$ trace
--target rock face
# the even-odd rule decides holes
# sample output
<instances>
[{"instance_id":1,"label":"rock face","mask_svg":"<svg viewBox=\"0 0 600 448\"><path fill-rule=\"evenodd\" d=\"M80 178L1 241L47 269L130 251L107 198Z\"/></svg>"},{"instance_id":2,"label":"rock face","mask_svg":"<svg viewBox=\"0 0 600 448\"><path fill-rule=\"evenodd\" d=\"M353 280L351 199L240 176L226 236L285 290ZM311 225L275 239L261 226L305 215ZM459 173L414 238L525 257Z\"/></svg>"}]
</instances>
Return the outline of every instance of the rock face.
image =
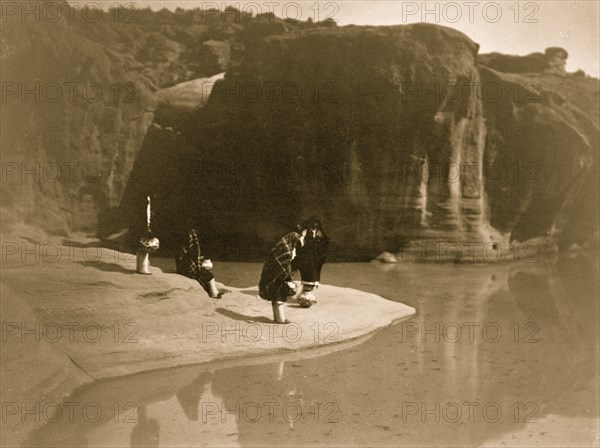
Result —
<instances>
[{"instance_id":1,"label":"rock face","mask_svg":"<svg viewBox=\"0 0 600 448\"><path fill-rule=\"evenodd\" d=\"M143 150L154 167L130 194L128 201L152 191L163 199L156 230L166 233L187 215L196 216L212 254L233 258L253 257L288 226L311 214L321 215L331 236L334 256L346 259L369 259L384 250L396 252L437 242L462 242L507 249L511 242L533 240L551 244L584 240L599 228L594 216L598 209L597 181L598 131L598 80L561 77L543 73L505 73L478 62L478 45L456 30L433 25L417 24L391 27L351 27L297 31L255 41L215 87L205 107L179 121L171 133L158 129L147 136Z\"/></svg>"},{"instance_id":2,"label":"rock face","mask_svg":"<svg viewBox=\"0 0 600 448\"><path fill-rule=\"evenodd\" d=\"M153 117L150 92L145 85L145 78L137 73L128 60L111 50L75 34L67 23L41 23L28 24L3 23L2 88L2 217L4 225L22 222L36 223L52 234L67 234L71 229L95 231L104 217L102 213L117 206L124 190L129 167L133 166L140 144Z\"/></svg>"},{"instance_id":3,"label":"rock face","mask_svg":"<svg viewBox=\"0 0 600 448\"><path fill-rule=\"evenodd\" d=\"M598 233L598 80L563 74L566 51L555 48L533 57L478 55L478 46L464 35L449 28L423 24L391 27L334 27L331 23L287 22L268 16L252 21L223 20L219 13L202 22L193 15L199 12L139 11L138 23L109 23L114 13L106 13L104 22L92 24L78 19L53 23L21 23L18 13L4 22L0 45L2 61L2 226L36 223L52 234L81 230L107 235L140 221L146 194L154 194L155 226L166 245L187 214L200 221L204 240L213 257L258 258L275 237L309 214L321 215L332 238L334 254L345 259L368 259L384 251L396 252L442 241L493 243L506 248L511 242L542 238L546 242L585 246L587 237ZM207 103L207 84L214 88Z\"/></svg>"},{"instance_id":4,"label":"rock face","mask_svg":"<svg viewBox=\"0 0 600 448\"><path fill-rule=\"evenodd\" d=\"M154 95L173 86L213 76L228 68L232 49L243 51L245 41L287 30L282 21L274 17L247 18L233 8L222 14L217 11L203 15L200 10L158 11L137 8L131 4L100 10L98 3L86 4L84 10L66 2L41 2L27 7L31 14L23 17L20 8L26 8L25 3L15 3L2 11L2 32L0 38L2 104L2 176L1 207L3 227L16 228L23 223L35 223L50 233L64 235L74 231L94 232L104 236L127 226L118 207L122 199L131 171L154 115L156 99L173 103L169 112L178 111L177 103L186 99L185 87ZM293 27L319 26L299 21Z\"/></svg>"}]
</instances>

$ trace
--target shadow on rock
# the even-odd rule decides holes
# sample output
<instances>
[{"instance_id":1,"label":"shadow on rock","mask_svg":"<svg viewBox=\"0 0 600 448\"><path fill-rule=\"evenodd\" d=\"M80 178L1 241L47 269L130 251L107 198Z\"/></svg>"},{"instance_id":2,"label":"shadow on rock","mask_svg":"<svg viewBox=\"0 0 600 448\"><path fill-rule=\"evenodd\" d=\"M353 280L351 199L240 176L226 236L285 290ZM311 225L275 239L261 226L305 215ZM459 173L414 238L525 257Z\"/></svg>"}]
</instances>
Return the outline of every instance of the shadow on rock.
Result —
<instances>
[{"instance_id":1,"label":"shadow on rock","mask_svg":"<svg viewBox=\"0 0 600 448\"><path fill-rule=\"evenodd\" d=\"M77 263L86 267L92 267L102 271L109 272L119 272L127 274L134 274L136 273L135 269L128 269L116 263L109 263L101 261L82 261Z\"/></svg>"},{"instance_id":2,"label":"shadow on rock","mask_svg":"<svg viewBox=\"0 0 600 448\"><path fill-rule=\"evenodd\" d=\"M242 294L257 298L260 298L259 294L258 289L253 289L249 290L242 290L236 291Z\"/></svg>"},{"instance_id":3,"label":"shadow on rock","mask_svg":"<svg viewBox=\"0 0 600 448\"><path fill-rule=\"evenodd\" d=\"M229 310L222 308L218 308L214 310L220 314L235 320L244 321L248 321L260 323L273 323L273 321L267 318L262 316L258 317L245 315Z\"/></svg>"}]
</instances>

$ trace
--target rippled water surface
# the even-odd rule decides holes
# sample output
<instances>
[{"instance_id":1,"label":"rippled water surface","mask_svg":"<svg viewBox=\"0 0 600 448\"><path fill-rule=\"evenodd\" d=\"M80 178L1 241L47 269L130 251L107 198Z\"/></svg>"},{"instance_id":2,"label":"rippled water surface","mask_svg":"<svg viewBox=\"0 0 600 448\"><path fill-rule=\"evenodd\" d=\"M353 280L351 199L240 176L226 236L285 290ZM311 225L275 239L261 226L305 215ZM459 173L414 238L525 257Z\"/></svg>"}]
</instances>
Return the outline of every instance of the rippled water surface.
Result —
<instances>
[{"instance_id":1,"label":"rippled water surface","mask_svg":"<svg viewBox=\"0 0 600 448\"><path fill-rule=\"evenodd\" d=\"M584 254L541 263L514 263L502 265L327 264L322 277L325 283L362 289L415 307L418 313L409 320L380 331L361 344L323 356L301 360L287 359L220 369L205 365L162 371L99 383L68 398L74 403L96 402L110 411L93 424L76 413L74 423L65 419L42 427L30 435L27 445L60 446L315 446L481 446L598 446L599 347L598 264ZM261 269L259 264L221 263L215 268L220 281L238 287L254 285Z\"/></svg>"}]
</instances>

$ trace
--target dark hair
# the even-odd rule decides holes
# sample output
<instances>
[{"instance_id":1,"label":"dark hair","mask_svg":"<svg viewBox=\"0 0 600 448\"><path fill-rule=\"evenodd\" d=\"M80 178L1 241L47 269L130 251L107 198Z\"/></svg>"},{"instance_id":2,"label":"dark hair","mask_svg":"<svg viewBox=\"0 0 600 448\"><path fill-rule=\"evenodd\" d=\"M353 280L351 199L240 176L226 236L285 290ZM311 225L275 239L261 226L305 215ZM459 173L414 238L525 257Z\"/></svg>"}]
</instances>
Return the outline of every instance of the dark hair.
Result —
<instances>
[{"instance_id":1,"label":"dark hair","mask_svg":"<svg viewBox=\"0 0 600 448\"><path fill-rule=\"evenodd\" d=\"M317 217L313 216L306 220L301 224L297 226L297 231L300 233L305 230L309 230L314 229L319 230L324 234L325 234L321 221Z\"/></svg>"}]
</instances>

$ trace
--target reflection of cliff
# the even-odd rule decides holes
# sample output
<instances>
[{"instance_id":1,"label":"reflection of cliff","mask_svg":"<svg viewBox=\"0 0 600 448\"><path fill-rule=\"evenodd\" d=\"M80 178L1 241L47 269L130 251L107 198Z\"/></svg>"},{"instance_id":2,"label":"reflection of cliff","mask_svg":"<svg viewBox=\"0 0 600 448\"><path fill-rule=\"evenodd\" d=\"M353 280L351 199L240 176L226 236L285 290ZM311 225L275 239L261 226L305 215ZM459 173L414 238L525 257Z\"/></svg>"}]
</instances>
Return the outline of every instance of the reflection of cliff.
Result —
<instances>
[{"instance_id":1,"label":"reflection of cliff","mask_svg":"<svg viewBox=\"0 0 600 448\"><path fill-rule=\"evenodd\" d=\"M598 269L597 262L581 256L574 256L569 258L561 258L555 268L544 272L519 272L510 277L509 285L517 308L521 313L523 322L534 322L539 328L540 346L547 348L548 362L555 365L557 375L551 375L543 368L533 369L539 376L538 388L540 393L548 387L556 391L557 396L566 401L576 403L584 409L598 409L597 395L587 377L582 376L580 372L587 372L591 375L598 375L598 362L593 360L598 356L599 329L597 320L598 312L598 301L590 299L600 294L597 277ZM563 382L570 382L570 391L577 391L577 397L569 397L569 391L563 391ZM524 331L520 336L525 338L530 331ZM545 356L540 350L536 350L538 357Z\"/></svg>"},{"instance_id":2,"label":"reflection of cliff","mask_svg":"<svg viewBox=\"0 0 600 448\"><path fill-rule=\"evenodd\" d=\"M588 98L598 96L598 80L554 76L544 69L536 73L509 74L478 64L478 46L460 32L434 25L419 24L393 27L350 27L301 31L262 39L249 46L222 82L216 84L208 104L180 126L179 157L162 158L164 166L184 165L187 171L160 178L154 188L170 197L169 204L178 210L191 206L200 212L205 232L223 247L237 240L260 243L273 239L273 234L310 213L322 214L332 232L333 250L343 258L368 257L382 250L396 251L414 242L441 241L497 242L507 248L508 242L542 238L565 245L575 242L583 244L590 233L597 232L597 198L598 106ZM192 185L202 179L201 191L174 189L173 184ZM158 138L145 140L149 152L162 150Z\"/></svg>"},{"instance_id":3,"label":"reflection of cliff","mask_svg":"<svg viewBox=\"0 0 600 448\"><path fill-rule=\"evenodd\" d=\"M244 445L280 445L283 439L291 445L314 444L329 446L401 446L434 445L440 441L453 446L478 446L488 439L526 428L537 441L540 430L536 424L526 427L524 419L542 420L548 415L594 419L598 416L598 357L597 298L598 292L597 267L582 259L562 260L555 266L537 264L463 268L432 266L395 265L390 271L376 267L377 273L369 272L370 282L379 286L379 293L391 298L394 290L419 310L415 317L375 336L358 347L324 357L286 364L283 380L275 381L278 364L250 369L229 369L221 372L213 387L226 402L276 401L282 403L303 399L303 409L315 401L337 403L336 423L326 423L324 413L316 423L312 414L294 424L293 430L283 422L269 426L241 420L239 440ZM487 403L496 403L503 411L496 424L485 420L481 410ZM442 329L451 322L463 326L458 342L449 342L457 336L451 324L436 341L436 324ZM455 407L444 414L443 406L448 403L460 403L462 415L458 422L451 422ZM403 403L415 403L420 409L403 421ZM402 339L410 323L416 323L418 332ZM471 422L465 402L477 403ZM473 324L474 334L471 342L465 323ZM347 274L357 284L361 276L355 271ZM423 422L422 403L430 412ZM580 434L583 439L593 434L593 424L588 434ZM488 407L489 416L494 417L494 407ZM500 328L503 334L497 340L496 328ZM483 337L484 326L488 340ZM436 402L439 406L436 420Z\"/></svg>"}]
</instances>

